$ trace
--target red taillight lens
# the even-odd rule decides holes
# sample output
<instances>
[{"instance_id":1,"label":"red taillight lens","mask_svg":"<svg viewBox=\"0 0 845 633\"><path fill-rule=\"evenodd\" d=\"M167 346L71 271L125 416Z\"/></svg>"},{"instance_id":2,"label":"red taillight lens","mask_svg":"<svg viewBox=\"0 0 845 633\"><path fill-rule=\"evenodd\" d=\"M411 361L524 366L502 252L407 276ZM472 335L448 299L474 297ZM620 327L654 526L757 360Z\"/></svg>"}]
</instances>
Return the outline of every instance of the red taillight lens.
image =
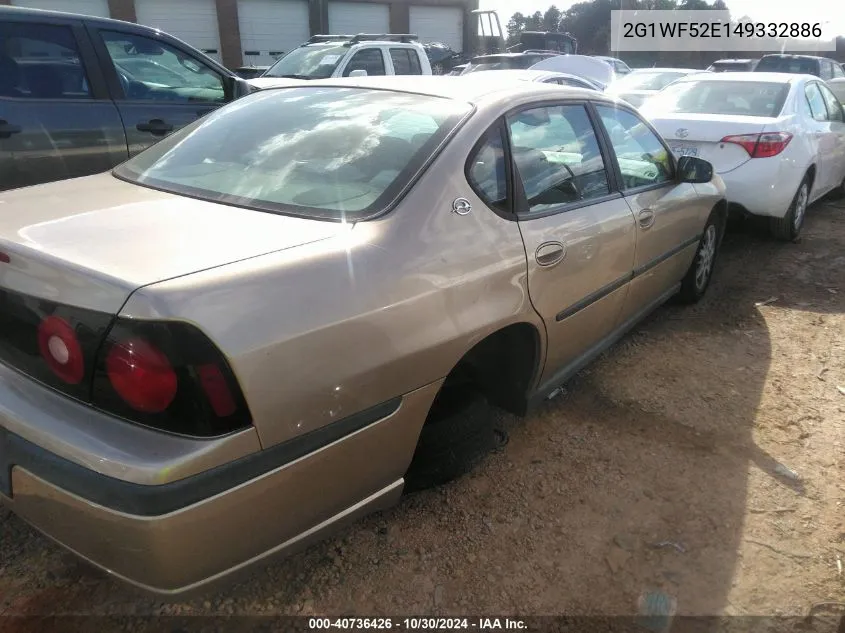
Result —
<instances>
[{"instance_id":1,"label":"red taillight lens","mask_svg":"<svg viewBox=\"0 0 845 633\"><path fill-rule=\"evenodd\" d=\"M176 396L178 385L177 375L166 355L149 343L141 339L131 339L113 345L106 358L106 371L111 385L124 401L134 409L146 413L158 413L164 411L171 403Z\"/></svg>"},{"instance_id":2,"label":"red taillight lens","mask_svg":"<svg viewBox=\"0 0 845 633\"><path fill-rule=\"evenodd\" d=\"M68 322L58 316L51 316L44 319L38 327L38 342L40 354L52 372L65 383L73 385L79 384L83 379L85 372L84 356L81 346L74 330Z\"/></svg>"},{"instance_id":3,"label":"red taillight lens","mask_svg":"<svg viewBox=\"0 0 845 633\"><path fill-rule=\"evenodd\" d=\"M113 322L97 355L91 389L91 403L98 408L128 420L161 430L193 437L215 437L248 427L251 423L251 416L241 388L226 358L208 337L196 327L185 322L142 320L117 317Z\"/></svg>"},{"instance_id":4,"label":"red taillight lens","mask_svg":"<svg viewBox=\"0 0 845 633\"><path fill-rule=\"evenodd\" d=\"M202 387L215 413L218 417L226 417L235 413L237 406L223 374L219 367L216 365L209 364L198 367L198 373Z\"/></svg>"},{"instance_id":5,"label":"red taillight lens","mask_svg":"<svg viewBox=\"0 0 845 633\"><path fill-rule=\"evenodd\" d=\"M720 143L730 143L742 146L748 153L751 158L762 158L775 156L781 153L787 146L792 138L792 134L781 132L767 132L767 133L725 136Z\"/></svg>"}]
</instances>

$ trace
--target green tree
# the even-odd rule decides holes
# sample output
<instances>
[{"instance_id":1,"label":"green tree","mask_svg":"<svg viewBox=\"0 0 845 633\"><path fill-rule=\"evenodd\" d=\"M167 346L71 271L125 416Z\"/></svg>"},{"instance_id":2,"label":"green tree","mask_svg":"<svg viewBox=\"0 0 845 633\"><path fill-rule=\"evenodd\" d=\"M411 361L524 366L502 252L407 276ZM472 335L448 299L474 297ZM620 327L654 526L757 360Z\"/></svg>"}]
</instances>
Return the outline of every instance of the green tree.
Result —
<instances>
[{"instance_id":1,"label":"green tree","mask_svg":"<svg viewBox=\"0 0 845 633\"><path fill-rule=\"evenodd\" d=\"M553 3L545 12L542 19L542 30L553 32L557 32L559 30L562 13Z\"/></svg>"},{"instance_id":2,"label":"green tree","mask_svg":"<svg viewBox=\"0 0 845 633\"><path fill-rule=\"evenodd\" d=\"M526 18L525 25L525 30L530 31L538 31L543 29L543 15L540 11L536 11L535 13L530 16Z\"/></svg>"},{"instance_id":3,"label":"green tree","mask_svg":"<svg viewBox=\"0 0 845 633\"><path fill-rule=\"evenodd\" d=\"M518 43L521 31L525 29L526 18L521 12L517 12L512 15L506 26L507 38L507 45L510 46Z\"/></svg>"}]
</instances>

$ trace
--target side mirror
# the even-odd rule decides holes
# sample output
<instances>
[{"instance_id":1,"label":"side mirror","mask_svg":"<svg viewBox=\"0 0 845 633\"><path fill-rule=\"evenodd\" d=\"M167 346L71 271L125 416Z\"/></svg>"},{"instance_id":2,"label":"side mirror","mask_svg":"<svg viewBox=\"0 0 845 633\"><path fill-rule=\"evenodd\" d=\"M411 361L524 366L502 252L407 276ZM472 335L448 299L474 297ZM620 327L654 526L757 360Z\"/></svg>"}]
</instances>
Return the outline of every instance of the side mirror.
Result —
<instances>
[{"instance_id":1,"label":"side mirror","mask_svg":"<svg viewBox=\"0 0 845 633\"><path fill-rule=\"evenodd\" d=\"M353 78L356 77L366 77L368 74L366 70L361 69L357 69L350 72L349 77Z\"/></svg>"},{"instance_id":2,"label":"side mirror","mask_svg":"<svg viewBox=\"0 0 845 633\"><path fill-rule=\"evenodd\" d=\"M236 100L253 92L257 89L247 82L248 81L240 77L234 76L232 79L233 85L232 90L233 100Z\"/></svg>"},{"instance_id":3,"label":"side mirror","mask_svg":"<svg viewBox=\"0 0 845 633\"><path fill-rule=\"evenodd\" d=\"M689 156L682 156L678 161L678 177L680 182L685 183L706 183L710 182L713 176L713 167L711 163L700 158Z\"/></svg>"}]
</instances>

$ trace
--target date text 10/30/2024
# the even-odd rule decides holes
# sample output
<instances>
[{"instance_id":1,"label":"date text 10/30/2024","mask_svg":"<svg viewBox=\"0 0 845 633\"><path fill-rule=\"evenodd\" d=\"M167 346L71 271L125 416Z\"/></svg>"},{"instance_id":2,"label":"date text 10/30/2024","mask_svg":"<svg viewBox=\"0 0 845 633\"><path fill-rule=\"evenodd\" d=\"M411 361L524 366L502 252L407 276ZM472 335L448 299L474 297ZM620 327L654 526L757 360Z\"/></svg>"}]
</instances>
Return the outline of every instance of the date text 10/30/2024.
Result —
<instances>
[{"instance_id":1,"label":"date text 10/30/2024","mask_svg":"<svg viewBox=\"0 0 845 633\"><path fill-rule=\"evenodd\" d=\"M309 618L308 625L309 630L409 630L432 631L457 630L477 630L481 631L504 630L523 630L527 628L526 623L520 619L502 618L412 618Z\"/></svg>"}]
</instances>

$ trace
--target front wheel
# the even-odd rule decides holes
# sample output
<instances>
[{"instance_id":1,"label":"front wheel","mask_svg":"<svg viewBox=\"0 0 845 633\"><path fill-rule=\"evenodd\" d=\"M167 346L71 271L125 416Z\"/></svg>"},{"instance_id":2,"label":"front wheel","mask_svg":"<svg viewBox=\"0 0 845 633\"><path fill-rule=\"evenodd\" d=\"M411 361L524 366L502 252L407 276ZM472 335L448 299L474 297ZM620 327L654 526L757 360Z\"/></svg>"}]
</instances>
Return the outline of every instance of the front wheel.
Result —
<instances>
[{"instance_id":1,"label":"front wheel","mask_svg":"<svg viewBox=\"0 0 845 633\"><path fill-rule=\"evenodd\" d=\"M710 283L721 240L723 228L723 220L717 213L713 213L708 220L699 243L694 259L682 282L678 297L681 302L689 304L695 303L703 297Z\"/></svg>"},{"instance_id":2,"label":"front wheel","mask_svg":"<svg viewBox=\"0 0 845 633\"><path fill-rule=\"evenodd\" d=\"M798 189L786 215L782 218L771 218L771 230L772 234L776 239L784 241L793 241L797 239L802 229L809 201L810 188L809 179L805 177Z\"/></svg>"}]
</instances>

